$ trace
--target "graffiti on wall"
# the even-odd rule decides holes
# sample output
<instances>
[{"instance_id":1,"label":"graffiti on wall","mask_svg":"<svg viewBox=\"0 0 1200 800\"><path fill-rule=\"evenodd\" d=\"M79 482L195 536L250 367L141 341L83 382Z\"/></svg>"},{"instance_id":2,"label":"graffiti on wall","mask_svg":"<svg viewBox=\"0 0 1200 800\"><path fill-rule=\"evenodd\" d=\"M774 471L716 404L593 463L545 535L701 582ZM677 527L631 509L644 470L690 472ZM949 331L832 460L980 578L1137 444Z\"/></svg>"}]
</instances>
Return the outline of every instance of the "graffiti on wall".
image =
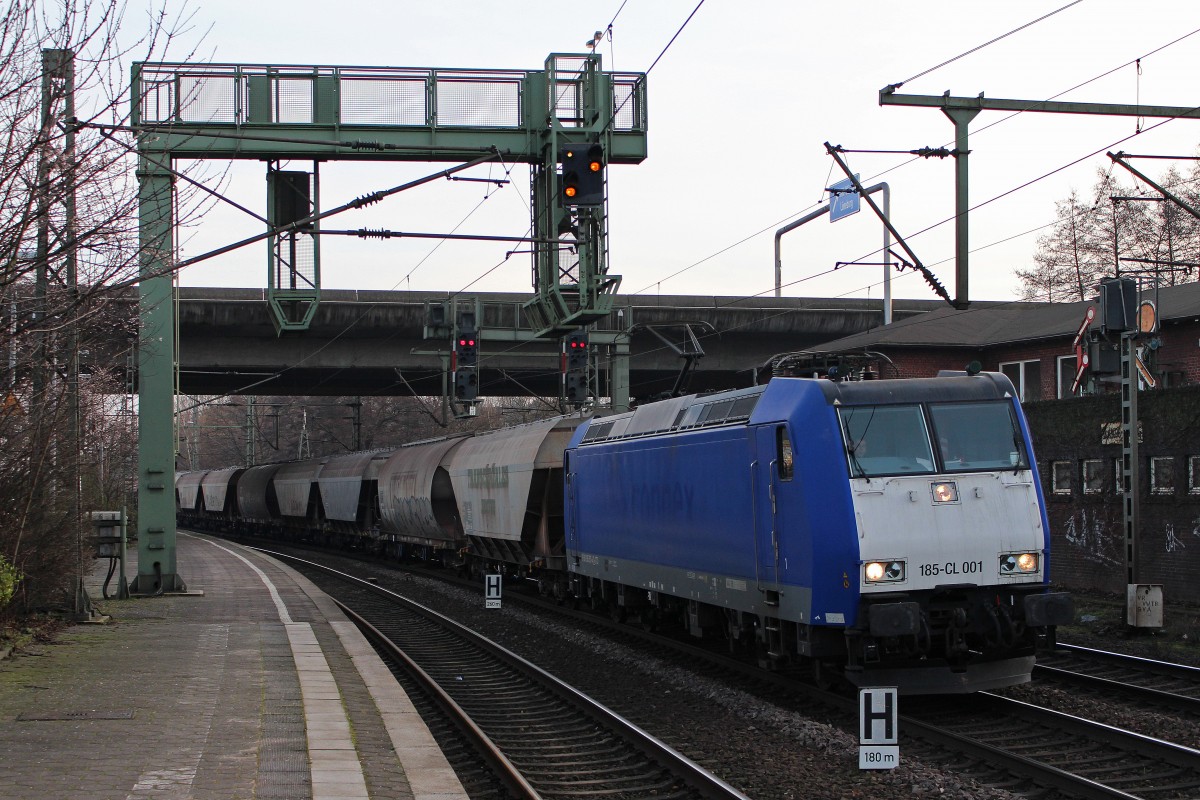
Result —
<instances>
[{"instance_id":1,"label":"graffiti on wall","mask_svg":"<svg viewBox=\"0 0 1200 800\"><path fill-rule=\"evenodd\" d=\"M1067 543L1079 549L1081 555L1087 560L1108 566L1119 566L1122 562L1111 553L1120 551L1116 531L1110 529L1106 514L1094 509L1084 508L1072 514L1065 520L1063 528L1064 537Z\"/></svg>"}]
</instances>

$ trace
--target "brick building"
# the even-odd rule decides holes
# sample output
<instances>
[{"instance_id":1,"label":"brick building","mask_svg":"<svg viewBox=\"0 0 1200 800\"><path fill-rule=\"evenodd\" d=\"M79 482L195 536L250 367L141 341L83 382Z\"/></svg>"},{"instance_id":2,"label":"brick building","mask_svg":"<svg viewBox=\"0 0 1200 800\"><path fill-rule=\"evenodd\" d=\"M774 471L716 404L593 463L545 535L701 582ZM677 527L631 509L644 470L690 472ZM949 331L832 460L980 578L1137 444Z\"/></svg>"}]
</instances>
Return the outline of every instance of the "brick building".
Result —
<instances>
[{"instance_id":1,"label":"brick building","mask_svg":"<svg viewBox=\"0 0 1200 800\"><path fill-rule=\"evenodd\" d=\"M1078 397L1071 394L1077 363L1072 344L1091 303L1019 303L988 305L961 311L946 307L867 332L830 342L791 361L795 364L843 364L870 365L879 377L929 377L944 369L963 369L974 360L985 370L1006 372L1020 392L1033 434L1033 445L1047 503L1054 557L1054 580L1069 588L1101 590L1124 596L1126 583L1124 518L1118 465L1121 458L1119 376L1111 374L1088 374ZM1136 541L1137 583L1162 584L1168 614L1173 601L1200 602L1200 470L1200 282L1161 289L1158 298L1159 331L1140 340L1142 357L1157 385L1139 394L1140 443L1139 454L1141 520ZM1098 343L1112 355L1113 342ZM1100 339L1095 321L1088 334Z\"/></svg>"},{"instance_id":2,"label":"brick building","mask_svg":"<svg viewBox=\"0 0 1200 800\"><path fill-rule=\"evenodd\" d=\"M1078 361L1071 345L1089 307L1097 305L1092 301L1073 303L1030 303L984 304L964 311L946 307L821 345L820 354L877 353L879 377L932 377L941 369L964 369L971 361L978 361L984 370L1007 373L1025 401L1070 397ZM1158 304L1159 332L1143 341L1143 359L1162 388L1200 384L1200 282L1159 289ZM1092 375L1095 383L1078 393L1102 393L1109 390L1116 378ZM1098 320L1091 324L1092 335L1099 336ZM1112 353L1116 343L1108 343L1107 350Z\"/></svg>"}]
</instances>

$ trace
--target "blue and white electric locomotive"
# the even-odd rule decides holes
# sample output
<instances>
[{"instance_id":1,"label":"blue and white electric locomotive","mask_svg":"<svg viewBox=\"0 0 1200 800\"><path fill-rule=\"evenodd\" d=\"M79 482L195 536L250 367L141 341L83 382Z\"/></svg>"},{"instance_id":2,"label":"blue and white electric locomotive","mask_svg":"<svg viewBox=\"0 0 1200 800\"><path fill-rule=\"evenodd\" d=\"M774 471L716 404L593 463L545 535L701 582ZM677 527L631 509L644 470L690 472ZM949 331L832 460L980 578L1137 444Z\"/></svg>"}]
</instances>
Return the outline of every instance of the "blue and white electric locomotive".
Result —
<instances>
[{"instance_id":1,"label":"blue and white electric locomotive","mask_svg":"<svg viewBox=\"0 0 1200 800\"><path fill-rule=\"evenodd\" d=\"M1027 682L1036 650L1073 614L1069 595L1048 592L1049 534L1042 493L1024 415L1006 376L985 375L853 382L784 378L751 389L662 401L625 414L593 419L578 429L565 455L565 545L575 595L649 621L663 615L682 616L693 634L723 636L775 663L805 658L860 685L896 685L909 694L966 692Z\"/></svg>"}]
</instances>

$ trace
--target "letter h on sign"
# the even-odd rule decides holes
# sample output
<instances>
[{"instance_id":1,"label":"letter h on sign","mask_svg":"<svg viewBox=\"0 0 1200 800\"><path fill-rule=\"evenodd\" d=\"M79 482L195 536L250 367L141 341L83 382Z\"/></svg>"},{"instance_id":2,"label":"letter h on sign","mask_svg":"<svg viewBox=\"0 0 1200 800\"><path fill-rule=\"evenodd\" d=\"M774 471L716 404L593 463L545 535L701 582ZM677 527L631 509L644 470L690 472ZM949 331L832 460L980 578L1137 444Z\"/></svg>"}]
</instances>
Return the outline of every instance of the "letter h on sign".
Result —
<instances>
[{"instance_id":1,"label":"letter h on sign","mask_svg":"<svg viewBox=\"0 0 1200 800\"><path fill-rule=\"evenodd\" d=\"M865 688L860 690L860 745L881 745L898 743L897 726L897 688Z\"/></svg>"}]
</instances>

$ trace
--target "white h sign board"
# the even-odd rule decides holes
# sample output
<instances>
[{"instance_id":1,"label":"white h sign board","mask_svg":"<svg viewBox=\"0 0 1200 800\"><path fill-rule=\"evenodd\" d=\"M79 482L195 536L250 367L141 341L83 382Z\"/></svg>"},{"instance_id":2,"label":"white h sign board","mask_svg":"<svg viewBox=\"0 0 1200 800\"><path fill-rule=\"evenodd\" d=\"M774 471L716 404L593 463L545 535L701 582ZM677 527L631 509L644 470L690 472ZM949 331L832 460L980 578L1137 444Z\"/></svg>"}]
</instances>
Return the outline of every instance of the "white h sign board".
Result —
<instances>
[{"instance_id":1,"label":"white h sign board","mask_svg":"<svg viewBox=\"0 0 1200 800\"><path fill-rule=\"evenodd\" d=\"M490 609L497 608L501 608L501 594L502 576L498 574L485 574L485 608Z\"/></svg>"},{"instance_id":2,"label":"white h sign board","mask_svg":"<svg viewBox=\"0 0 1200 800\"><path fill-rule=\"evenodd\" d=\"M859 769L892 769L899 765L898 735L898 689L894 687L859 688L860 729Z\"/></svg>"}]
</instances>

